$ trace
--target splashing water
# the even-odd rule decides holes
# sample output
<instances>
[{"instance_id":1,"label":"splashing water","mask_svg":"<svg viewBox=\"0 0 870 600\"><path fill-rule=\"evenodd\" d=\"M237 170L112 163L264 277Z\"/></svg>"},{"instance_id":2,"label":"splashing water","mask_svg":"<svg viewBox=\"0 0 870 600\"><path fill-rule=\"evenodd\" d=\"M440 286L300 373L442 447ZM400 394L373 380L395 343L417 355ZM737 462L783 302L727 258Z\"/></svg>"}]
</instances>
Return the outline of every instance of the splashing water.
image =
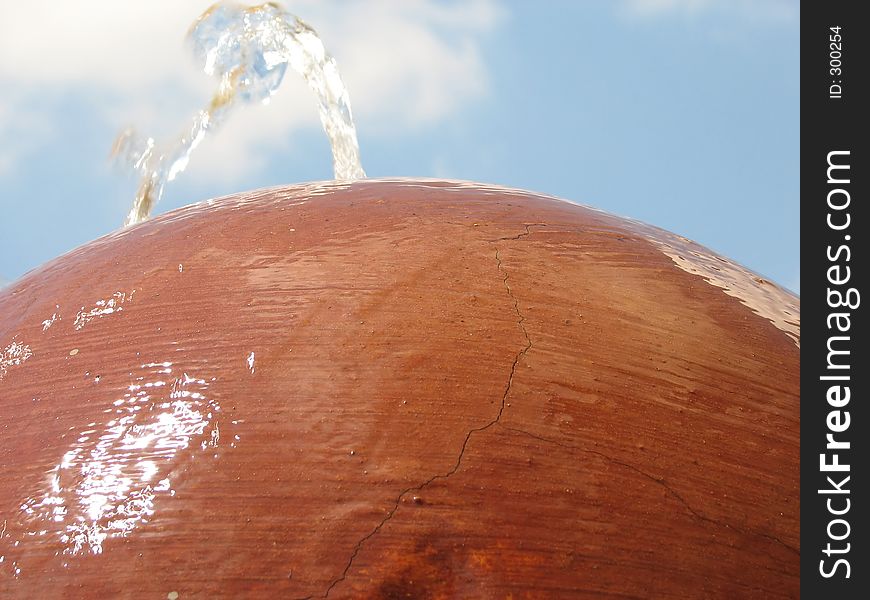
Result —
<instances>
[{"instance_id":1,"label":"splashing water","mask_svg":"<svg viewBox=\"0 0 870 600\"><path fill-rule=\"evenodd\" d=\"M314 29L275 3L244 7L228 4L215 4L198 18L187 34L195 54L204 61L204 71L219 78L219 86L207 108L198 113L189 129L168 149L158 151L153 138L142 138L131 130L124 131L116 141L113 152L123 157L142 177L132 208L125 221L125 227L146 220L164 192L165 185L186 168L191 154L207 131L219 125L237 104L259 101L266 103L280 85L288 65L302 76L317 96L321 122L332 146L334 177L338 180L351 180L366 177L360 162L358 144L348 94L339 74L336 62L328 53Z\"/></svg>"}]
</instances>

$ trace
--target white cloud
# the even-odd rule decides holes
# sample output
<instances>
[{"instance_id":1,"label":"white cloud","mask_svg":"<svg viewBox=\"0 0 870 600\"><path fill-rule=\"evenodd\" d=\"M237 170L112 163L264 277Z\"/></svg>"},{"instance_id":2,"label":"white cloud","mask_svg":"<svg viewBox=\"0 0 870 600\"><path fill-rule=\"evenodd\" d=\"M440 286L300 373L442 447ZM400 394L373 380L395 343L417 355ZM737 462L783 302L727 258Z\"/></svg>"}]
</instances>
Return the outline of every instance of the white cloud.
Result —
<instances>
[{"instance_id":1,"label":"white cloud","mask_svg":"<svg viewBox=\"0 0 870 600\"><path fill-rule=\"evenodd\" d=\"M16 167L18 160L25 158L33 152L50 137L50 129L38 111L31 107L16 94L10 91L0 98L0 177L7 175Z\"/></svg>"},{"instance_id":2,"label":"white cloud","mask_svg":"<svg viewBox=\"0 0 870 600\"><path fill-rule=\"evenodd\" d=\"M643 18L671 15L694 16L706 13L714 13L720 15L727 15L754 22L793 21L799 19L800 0L623 0L622 5L623 12L628 16Z\"/></svg>"},{"instance_id":3,"label":"white cloud","mask_svg":"<svg viewBox=\"0 0 870 600\"><path fill-rule=\"evenodd\" d=\"M5 138L0 149L0 170L9 169L29 151L11 129L29 98L85 93L106 122L119 128L132 125L142 133L165 139L184 131L196 110L209 100L216 83L200 72L183 40L189 25L210 3L206 0L155 0L119 3L114 0L78 0L74 2L35 0L27 3L7 2L0 3L0 82L21 101L0 104L0 134ZM318 30L327 48L336 58L350 94L358 130L383 133L435 123L484 95L488 90L487 74L480 50L482 37L498 25L504 15L494 0L448 3L430 0L325 3L312 0L297 0L288 7ZM319 127L314 98L294 73L289 73L269 107L246 107L232 116L217 139L205 141L191 161L192 175L229 181L264 162L263 149L293 142L293 133L302 127ZM34 121L45 124L58 116L45 109L43 114L26 111Z\"/></svg>"}]
</instances>

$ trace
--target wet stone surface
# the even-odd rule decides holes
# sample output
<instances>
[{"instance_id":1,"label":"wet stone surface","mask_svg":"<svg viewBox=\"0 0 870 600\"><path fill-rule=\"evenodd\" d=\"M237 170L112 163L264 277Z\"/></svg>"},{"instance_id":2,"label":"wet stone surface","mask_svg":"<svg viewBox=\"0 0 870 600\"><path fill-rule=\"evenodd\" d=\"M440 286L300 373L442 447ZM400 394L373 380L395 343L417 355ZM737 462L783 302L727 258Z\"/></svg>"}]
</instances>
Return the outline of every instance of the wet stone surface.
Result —
<instances>
[{"instance_id":1,"label":"wet stone surface","mask_svg":"<svg viewBox=\"0 0 870 600\"><path fill-rule=\"evenodd\" d=\"M794 597L799 587L799 302L768 282L754 308L752 273L670 234L559 200L510 189L455 182L397 180L315 184L260 190L181 209L79 247L0 291L0 597L464 598L469 597ZM702 275L711 263L739 285ZM694 273L670 255L706 261Z\"/></svg>"}]
</instances>

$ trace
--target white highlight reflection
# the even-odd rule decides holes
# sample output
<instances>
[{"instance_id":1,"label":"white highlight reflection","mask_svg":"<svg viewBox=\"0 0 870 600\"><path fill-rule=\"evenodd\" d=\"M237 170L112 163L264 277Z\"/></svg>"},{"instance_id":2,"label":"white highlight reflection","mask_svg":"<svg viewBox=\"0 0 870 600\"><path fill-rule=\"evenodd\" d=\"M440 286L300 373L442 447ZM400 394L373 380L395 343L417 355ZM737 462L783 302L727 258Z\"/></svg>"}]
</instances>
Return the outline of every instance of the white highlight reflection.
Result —
<instances>
[{"instance_id":1,"label":"white highlight reflection","mask_svg":"<svg viewBox=\"0 0 870 600\"><path fill-rule=\"evenodd\" d=\"M712 285L722 289L725 294L734 297L758 315L768 320L785 334L800 348L800 299L775 284L764 279L738 264L719 256L689 241L684 241L676 235L666 232L651 236L652 241L682 270L702 277Z\"/></svg>"},{"instance_id":2,"label":"white highlight reflection","mask_svg":"<svg viewBox=\"0 0 870 600\"><path fill-rule=\"evenodd\" d=\"M93 320L122 311L123 309L122 305L127 301L131 300L135 290L128 294L124 292L116 292L109 298L96 301L94 307L86 311L84 306L79 310L75 318L74 324L75 330L80 330L88 323Z\"/></svg>"},{"instance_id":3,"label":"white highlight reflection","mask_svg":"<svg viewBox=\"0 0 870 600\"><path fill-rule=\"evenodd\" d=\"M142 364L144 374L136 379L106 412L112 415L103 425L92 423L72 436L77 440L48 474L45 491L24 501L20 508L29 524L27 535L54 535L64 546L64 553L73 555L83 553L100 554L107 538L127 536L138 524L146 523L153 516L155 497L159 494L174 495L168 473L178 453L192 446L196 438L206 437L202 447L218 445L219 431L214 416L221 408L207 397L208 382L185 373L173 378L161 379L172 373L172 362Z\"/></svg>"},{"instance_id":4,"label":"white highlight reflection","mask_svg":"<svg viewBox=\"0 0 870 600\"><path fill-rule=\"evenodd\" d=\"M0 351L0 379L1 381L10 368L16 366L20 365L32 356L32 351L29 345L23 344L13 339L13 341L5 348Z\"/></svg>"},{"instance_id":5,"label":"white highlight reflection","mask_svg":"<svg viewBox=\"0 0 870 600\"><path fill-rule=\"evenodd\" d=\"M43 320L42 324L43 326L42 332L47 331L54 323L61 319L59 312L54 312L49 319ZM55 309L59 311L59 305L55 305Z\"/></svg>"}]
</instances>

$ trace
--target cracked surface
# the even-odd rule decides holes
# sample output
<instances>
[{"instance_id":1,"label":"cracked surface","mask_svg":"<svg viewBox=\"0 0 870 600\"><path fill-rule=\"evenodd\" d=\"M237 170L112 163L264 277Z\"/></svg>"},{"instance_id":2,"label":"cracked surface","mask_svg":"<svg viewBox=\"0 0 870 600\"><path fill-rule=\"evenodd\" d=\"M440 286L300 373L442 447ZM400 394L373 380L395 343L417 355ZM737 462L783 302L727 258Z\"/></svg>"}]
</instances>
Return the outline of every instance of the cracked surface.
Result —
<instances>
[{"instance_id":1,"label":"cracked surface","mask_svg":"<svg viewBox=\"0 0 870 600\"><path fill-rule=\"evenodd\" d=\"M513 427L505 427L507 430L531 437L531 438L578 452L590 454L596 456L632 471L662 486L675 498L696 518L702 521L726 528L732 528L728 523L706 517L695 509L673 488L660 476L654 476L633 465L615 459L602 452L570 445L538 435ZM744 535L755 535L775 541L792 552L799 556L800 552L797 548L773 535L737 530Z\"/></svg>"},{"instance_id":2,"label":"cracked surface","mask_svg":"<svg viewBox=\"0 0 870 600\"><path fill-rule=\"evenodd\" d=\"M532 348L532 343L524 324L524 318L519 310L518 300L514 295L508 282L509 274L505 271L497 249L495 256L499 272L503 275L503 282L508 295L513 303L513 308L517 318L517 324L522 331L526 343L517 353L512 362L503 394L495 417L486 424L470 430L464 439L455 463L451 469L445 473L433 476L419 485L403 490L396 500L394 505L381 522L369 533L357 543L341 576L330 584L323 597L328 597L333 588L345 579L356 557L364 544L381 530L394 515L399 508L403 499L409 494L421 491L435 481L448 478L459 470L467 447L473 435L482 432L499 423L509 397L517 366L523 357ZM529 234L527 225L525 234Z\"/></svg>"},{"instance_id":3,"label":"cracked surface","mask_svg":"<svg viewBox=\"0 0 870 600\"><path fill-rule=\"evenodd\" d=\"M794 597L799 587L798 350L779 329L701 278L677 268L634 224L592 210L513 190L447 182L369 182L264 190L178 211L74 251L0 292L0 340L25 339L33 354L0 380L0 433L0 472L0 597L163 597L171 590L183 597L319 598L594 597ZM155 498L152 516L121 537L103 541L103 555L56 555L63 545L32 536L19 508L71 446L70 431L101 427L139 365L169 360L179 372L210 374L209 392L223 411L213 417L222 434L209 452L178 451L165 466L175 494ZM89 304L124 288L138 291L122 312L75 330L73 313L43 331L44 316ZM13 561L23 569L17 578L7 568ZM254 352L255 372L244 362Z\"/></svg>"},{"instance_id":4,"label":"cracked surface","mask_svg":"<svg viewBox=\"0 0 870 600\"><path fill-rule=\"evenodd\" d=\"M540 227L546 227L547 223L525 223L524 226L524 231L516 235L512 236L504 236L491 241L493 242L502 241L513 241L521 239L530 235L531 233L531 227L535 226Z\"/></svg>"}]
</instances>

